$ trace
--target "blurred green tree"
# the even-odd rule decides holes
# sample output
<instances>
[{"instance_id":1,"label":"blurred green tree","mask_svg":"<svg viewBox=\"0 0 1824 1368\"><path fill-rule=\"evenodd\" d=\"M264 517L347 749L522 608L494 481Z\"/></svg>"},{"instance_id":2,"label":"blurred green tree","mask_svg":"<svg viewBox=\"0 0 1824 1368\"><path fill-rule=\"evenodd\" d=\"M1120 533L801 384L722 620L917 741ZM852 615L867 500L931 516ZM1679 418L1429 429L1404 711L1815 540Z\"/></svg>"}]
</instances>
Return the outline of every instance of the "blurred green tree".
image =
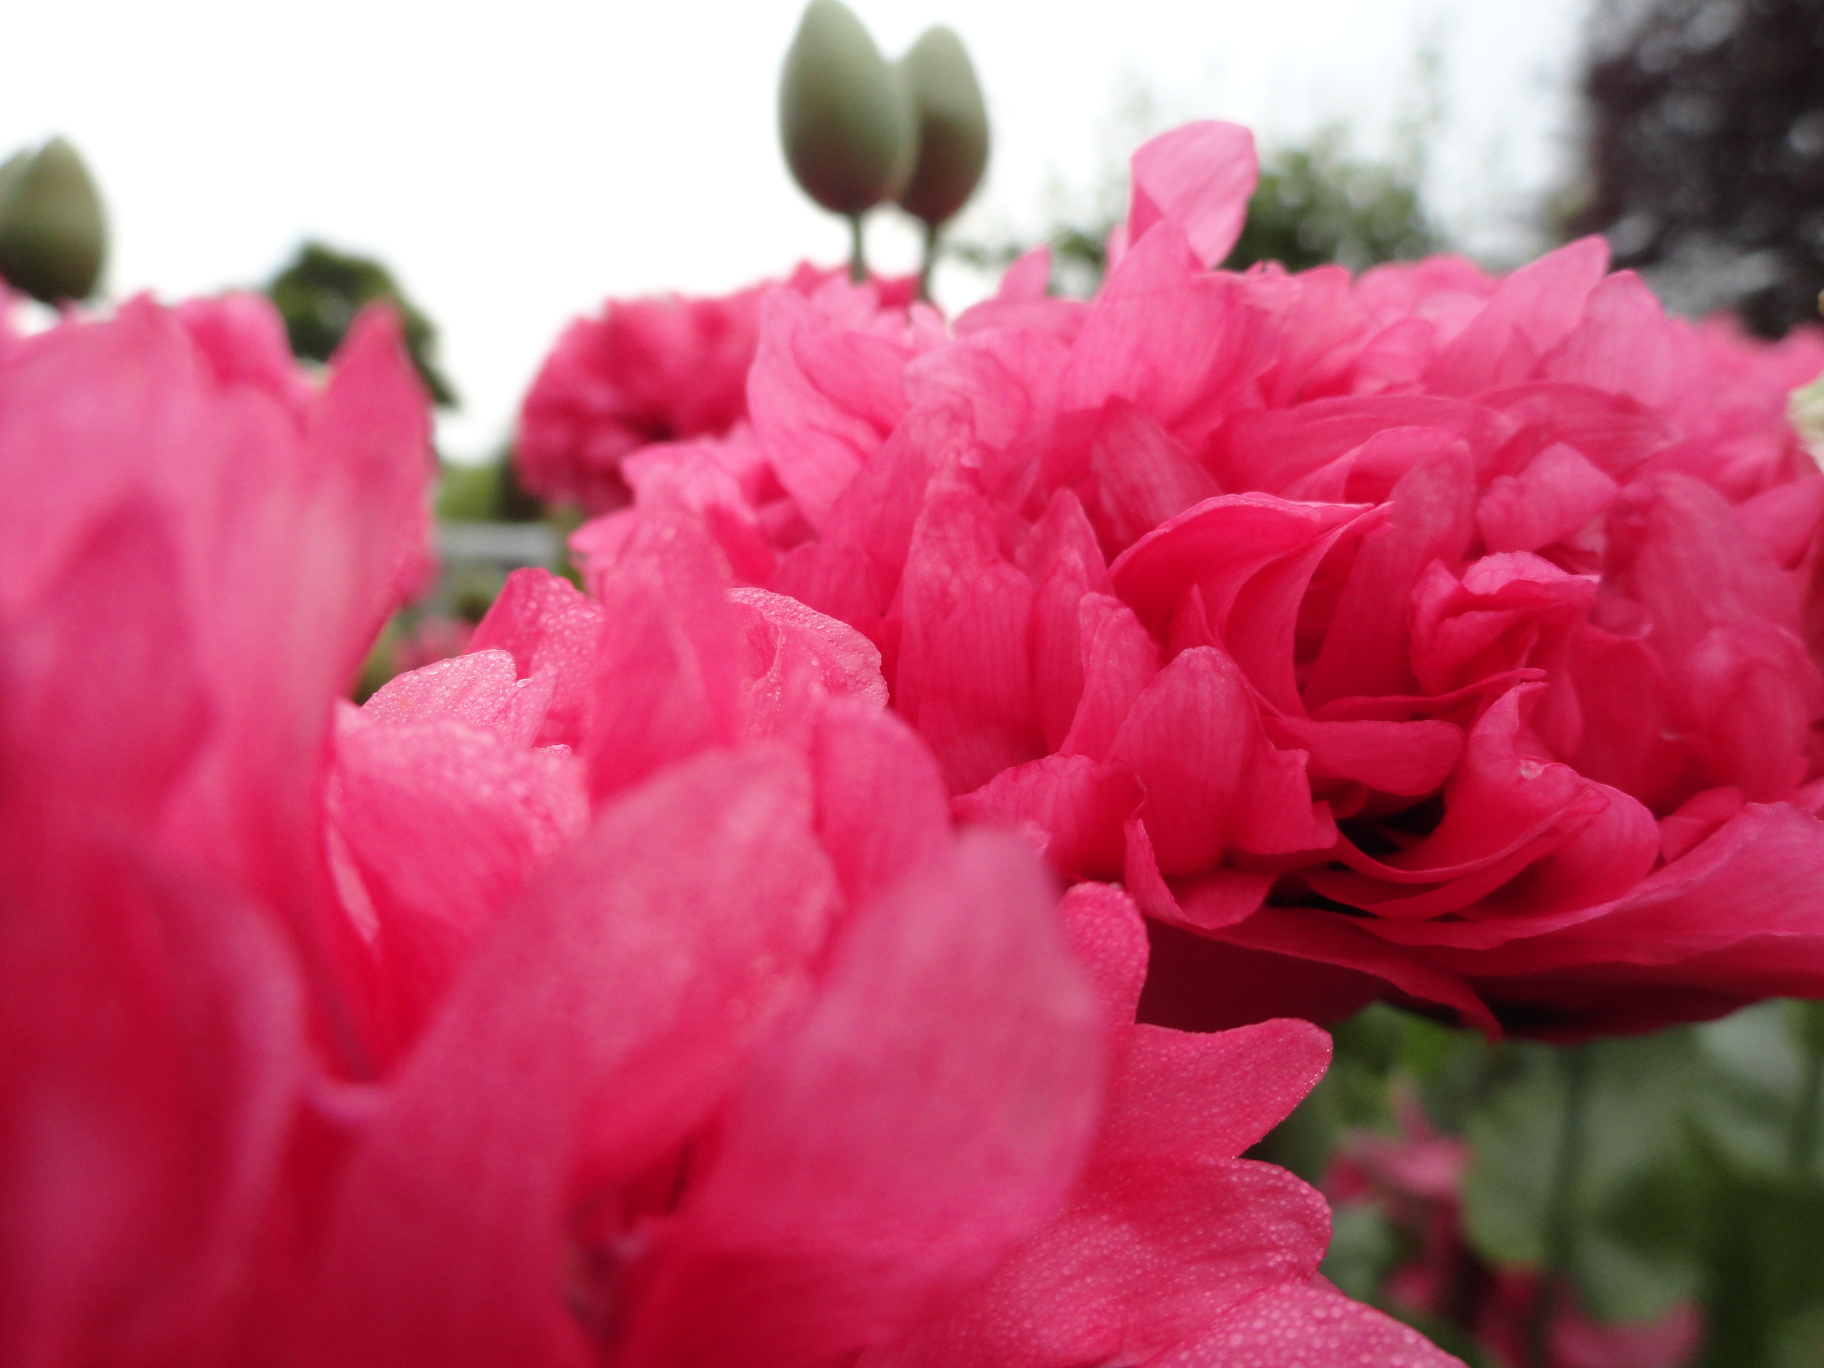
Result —
<instances>
[{"instance_id":1,"label":"blurred green tree","mask_svg":"<svg viewBox=\"0 0 1824 1368\"><path fill-rule=\"evenodd\" d=\"M439 406L454 407L458 402L454 391L435 363L436 329L428 317L405 296L386 267L374 259L337 251L315 241L303 243L294 259L263 288L283 317L292 351L298 357L327 362L362 306L377 299L387 301L398 311L410 356L433 399Z\"/></svg>"}]
</instances>

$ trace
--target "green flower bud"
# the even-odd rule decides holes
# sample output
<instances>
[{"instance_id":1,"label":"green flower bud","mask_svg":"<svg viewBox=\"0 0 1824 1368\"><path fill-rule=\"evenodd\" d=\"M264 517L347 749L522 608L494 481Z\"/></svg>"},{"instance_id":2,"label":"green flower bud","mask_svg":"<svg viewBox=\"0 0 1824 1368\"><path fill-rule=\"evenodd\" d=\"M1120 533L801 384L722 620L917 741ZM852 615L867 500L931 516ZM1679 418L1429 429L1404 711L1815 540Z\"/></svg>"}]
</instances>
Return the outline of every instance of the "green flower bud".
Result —
<instances>
[{"instance_id":1,"label":"green flower bud","mask_svg":"<svg viewBox=\"0 0 1824 1368\"><path fill-rule=\"evenodd\" d=\"M780 132L786 159L799 185L814 201L833 212L854 216L892 197L907 183L916 155L916 122L898 73L885 62L860 20L838 0L810 0L785 61L779 95Z\"/></svg>"},{"instance_id":2,"label":"green flower bud","mask_svg":"<svg viewBox=\"0 0 1824 1368\"><path fill-rule=\"evenodd\" d=\"M79 155L64 138L53 139L34 155L23 151L0 168L0 276L14 287L47 303L89 297L99 281L106 251L106 230L100 197Z\"/></svg>"},{"instance_id":3,"label":"green flower bud","mask_svg":"<svg viewBox=\"0 0 1824 1368\"><path fill-rule=\"evenodd\" d=\"M934 228L949 219L966 203L980 182L988 157L989 131L983 95L963 43L951 29L941 26L928 29L898 63L919 120L919 154L910 182L896 199L905 210Z\"/></svg>"}]
</instances>

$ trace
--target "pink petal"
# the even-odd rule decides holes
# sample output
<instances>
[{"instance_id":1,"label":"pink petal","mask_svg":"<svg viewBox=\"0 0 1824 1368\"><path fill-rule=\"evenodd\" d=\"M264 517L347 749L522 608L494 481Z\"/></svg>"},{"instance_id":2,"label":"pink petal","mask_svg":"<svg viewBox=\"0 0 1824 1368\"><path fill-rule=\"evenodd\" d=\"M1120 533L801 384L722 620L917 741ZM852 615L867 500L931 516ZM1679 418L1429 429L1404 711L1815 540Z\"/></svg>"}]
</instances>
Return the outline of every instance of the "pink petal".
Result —
<instances>
[{"instance_id":1,"label":"pink petal","mask_svg":"<svg viewBox=\"0 0 1824 1368\"><path fill-rule=\"evenodd\" d=\"M1127 547L1158 525L1219 492L1217 483L1186 450L1140 408L1118 397L1106 406L1090 450L1090 463L1107 545L1116 552Z\"/></svg>"},{"instance_id":2,"label":"pink petal","mask_svg":"<svg viewBox=\"0 0 1824 1368\"><path fill-rule=\"evenodd\" d=\"M1132 202L1128 222L1128 244L1138 244L1153 223L1167 219L1181 227L1198 258L1211 269L1220 265L1238 239L1259 172L1252 132L1237 124L1197 120L1149 140L1132 157Z\"/></svg>"},{"instance_id":3,"label":"pink petal","mask_svg":"<svg viewBox=\"0 0 1824 1368\"><path fill-rule=\"evenodd\" d=\"M1033 694L1031 658L1028 646L1033 600L1032 583L1021 570L1004 564L987 567L963 594L937 634L929 656L917 730L932 747L952 793L970 791L1000 772L1044 753Z\"/></svg>"},{"instance_id":4,"label":"pink petal","mask_svg":"<svg viewBox=\"0 0 1824 1368\"><path fill-rule=\"evenodd\" d=\"M866 1367L1065 1368L1157 1354L1202 1337L1230 1309L1273 1287L1310 1279L1329 1237L1329 1213L1320 1196L1282 1170L1241 1160L1101 1163L1088 1176L1071 1210L1029 1243L985 1285L954 1304L907 1342L863 1362Z\"/></svg>"},{"instance_id":5,"label":"pink petal","mask_svg":"<svg viewBox=\"0 0 1824 1368\"><path fill-rule=\"evenodd\" d=\"M1463 752L1466 741L1461 727L1435 719L1406 722L1373 721L1321 721L1265 714L1266 730L1280 748L1307 750L1311 776L1353 780L1379 792L1419 797L1436 791L1450 775Z\"/></svg>"},{"instance_id":6,"label":"pink petal","mask_svg":"<svg viewBox=\"0 0 1824 1368\"><path fill-rule=\"evenodd\" d=\"M826 704L818 710L808 752L815 780L818 834L849 904L858 906L937 858L948 848L951 828L942 780L930 752L899 719L855 699Z\"/></svg>"},{"instance_id":7,"label":"pink petal","mask_svg":"<svg viewBox=\"0 0 1824 1368\"><path fill-rule=\"evenodd\" d=\"M592 690L595 654L602 627L602 609L565 580L539 567L514 570L470 639L469 648L473 653L496 648L510 652L521 679L548 671L553 675L553 696L536 741L541 745L564 744L579 748L583 737Z\"/></svg>"},{"instance_id":8,"label":"pink petal","mask_svg":"<svg viewBox=\"0 0 1824 1368\"><path fill-rule=\"evenodd\" d=\"M1459 444L1417 464L1400 477L1391 494L1392 512L1388 522L1366 534L1305 687L1305 702L1314 707L1334 698L1359 694L1395 694L1409 691L1412 681L1408 619L1410 599L1423 571L1435 559L1454 567L1464 555L1473 531L1473 474L1467 450Z\"/></svg>"},{"instance_id":9,"label":"pink petal","mask_svg":"<svg viewBox=\"0 0 1824 1368\"><path fill-rule=\"evenodd\" d=\"M1209 499L1164 523L1125 551L1109 569L1116 592L1156 634L1162 633L1192 587L1204 587L1205 602L1219 612L1232 602L1244 582L1268 561L1311 544L1335 528L1358 520L1366 510L1359 507L1294 503L1265 494L1237 494Z\"/></svg>"},{"instance_id":10,"label":"pink petal","mask_svg":"<svg viewBox=\"0 0 1824 1368\"><path fill-rule=\"evenodd\" d=\"M380 979L393 1046L413 1037L486 924L517 897L544 860L585 829L588 814L581 767L570 755L523 751L512 741L452 721L434 721L362 728L345 732L338 741L338 832L359 870L379 921Z\"/></svg>"},{"instance_id":11,"label":"pink petal","mask_svg":"<svg viewBox=\"0 0 1824 1368\"><path fill-rule=\"evenodd\" d=\"M1084 690L1069 731L1059 748L1062 753L1103 757L1136 699L1160 671L1159 649L1130 608L1107 595L1084 595L1078 606L1083 654Z\"/></svg>"},{"instance_id":12,"label":"pink petal","mask_svg":"<svg viewBox=\"0 0 1824 1368\"><path fill-rule=\"evenodd\" d=\"M364 715L391 726L447 720L494 732L513 745L530 746L543 726L555 683L555 671L520 680L512 656L502 650L479 650L398 675L383 684L363 707Z\"/></svg>"},{"instance_id":13,"label":"pink petal","mask_svg":"<svg viewBox=\"0 0 1824 1368\"><path fill-rule=\"evenodd\" d=\"M731 744L738 734L740 711L736 617L712 547L700 526L680 513L627 513L627 538L612 563L590 563L589 574L604 616L596 662L591 728L582 750L590 770L592 792L597 801L646 777L660 767L711 746Z\"/></svg>"},{"instance_id":14,"label":"pink petal","mask_svg":"<svg viewBox=\"0 0 1824 1368\"><path fill-rule=\"evenodd\" d=\"M1127 768L1099 763L1088 756L1052 755L1001 770L980 788L952 799L951 808L958 819L1026 831L1036 836L1050 865L1068 877L1112 877L1122 869L1122 827L1140 802L1141 788Z\"/></svg>"},{"instance_id":15,"label":"pink petal","mask_svg":"<svg viewBox=\"0 0 1824 1368\"><path fill-rule=\"evenodd\" d=\"M1071 886L1059 904L1059 915L1074 952L1089 974L1108 1023L1115 1028L1132 1025L1146 974L1148 951L1145 925L1132 899L1117 885L1085 882Z\"/></svg>"},{"instance_id":16,"label":"pink petal","mask_svg":"<svg viewBox=\"0 0 1824 1368\"><path fill-rule=\"evenodd\" d=\"M1557 442L1536 455L1518 476L1497 476L1478 501L1476 517L1485 542L1491 551L1532 551L1570 535L1607 508L1619 488L1615 481L1571 446Z\"/></svg>"},{"instance_id":17,"label":"pink petal","mask_svg":"<svg viewBox=\"0 0 1824 1368\"><path fill-rule=\"evenodd\" d=\"M1000 545L996 511L981 495L959 483L931 490L918 519L905 559L899 609L904 624L893 691L895 709L915 726L919 724L925 691L937 672L970 667L971 661L945 661L938 649L939 638L950 618L988 570L1006 564ZM1019 593L1009 580L988 593L998 599Z\"/></svg>"},{"instance_id":18,"label":"pink petal","mask_svg":"<svg viewBox=\"0 0 1824 1368\"><path fill-rule=\"evenodd\" d=\"M670 1365L832 1361L898 1331L933 1299L988 1271L1010 1247L1056 1211L1083 1161L1097 1112L1102 1030L1086 984L1061 939L1045 880L1018 842L980 834L964 837L951 861L918 875L857 916L837 950L827 984L803 1022L763 1053L723 1125L711 1167L657 1247L652 1286L622 1354L625 1363Z\"/></svg>"},{"instance_id":19,"label":"pink petal","mask_svg":"<svg viewBox=\"0 0 1824 1368\"><path fill-rule=\"evenodd\" d=\"M1450 433L1464 441L1479 460L1512 432L1512 424L1483 404L1426 395L1414 394L1321 399L1286 410L1262 410L1238 415L1219 433L1210 468L1226 490L1257 490L1289 497L1293 486L1389 429L1420 428Z\"/></svg>"},{"instance_id":20,"label":"pink petal","mask_svg":"<svg viewBox=\"0 0 1824 1368\"><path fill-rule=\"evenodd\" d=\"M307 1072L301 993L290 955L264 914L222 892L202 888L113 841L66 846L59 856L60 887L21 901L20 862L44 858L41 851L0 850L0 877L10 888L0 923L0 1135L5 1135L0 1187L0 1354L7 1363L38 1368L81 1362L224 1362L224 1330L250 1315L251 1261L262 1246Z\"/></svg>"},{"instance_id":21,"label":"pink petal","mask_svg":"<svg viewBox=\"0 0 1824 1368\"><path fill-rule=\"evenodd\" d=\"M1110 748L1108 759L1133 771L1146 792L1140 813L1164 874L1192 873L1210 866L1230 844L1272 853L1326 846L1333 838L1313 812L1301 752L1277 752L1265 739L1253 697L1232 661L1215 648L1201 647L1178 654L1141 693Z\"/></svg>"},{"instance_id":22,"label":"pink petal","mask_svg":"<svg viewBox=\"0 0 1824 1368\"><path fill-rule=\"evenodd\" d=\"M1427 388L1442 394L1466 395L1531 378L1536 362L1573 331L1582 318L1585 306L1608 267L1608 248L1602 238L1591 236L1561 247L1507 276L1479 314L1436 358L1426 375Z\"/></svg>"},{"instance_id":23,"label":"pink petal","mask_svg":"<svg viewBox=\"0 0 1824 1368\"><path fill-rule=\"evenodd\" d=\"M1237 1307L1222 1319L1219 1330L1196 1343L1147 1360L1143 1368L1331 1368L1344 1363L1368 1368L1462 1368L1459 1360L1437 1348L1415 1330L1321 1285L1275 1287Z\"/></svg>"},{"instance_id":24,"label":"pink petal","mask_svg":"<svg viewBox=\"0 0 1824 1368\"><path fill-rule=\"evenodd\" d=\"M1112 1078L1103 1132L1098 1140L1097 1164L1169 1164L1234 1157L1266 1136L1319 1081L1331 1060L1329 1036L1305 1021L1276 1020L1212 1034L1180 1032L1142 1024L1134 1030L1126 1056Z\"/></svg>"},{"instance_id":25,"label":"pink petal","mask_svg":"<svg viewBox=\"0 0 1824 1368\"><path fill-rule=\"evenodd\" d=\"M1268 316L1249 301L1244 278L1206 272L1193 255L1181 227L1167 219L1146 234L1111 272L1093 302L1060 384L1060 408L1065 411L1095 409L1116 396L1132 401L1180 440L1194 447L1218 424L1235 396L1268 364L1269 352L1260 344Z\"/></svg>"},{"instance_id":26,"label":"pink petal","mask_svg":"<svg viewBox=\"0 0 1824 1368\"><path fill-rule=\"evenodd\" d=\"M810 802L806 778L785 755L761 749L712 755L678 767L615 804L479 947L355 1153L336 1194L318 1260L308 1340L318 1361L351 1365L581 1363L588 1357L577 1325L563 1303L564 1203L585 1145L600 1182L639 1168L690 1129L727 1085L750 1043L804 990L804 961L820 940L833 892L828 868L809 833Z\"/></svg>"},{"instance_id":27,"label":"pink petal","mask_svg":"<svg viewBox=\"0 0 1824 1368\"><path fill-rule=\"evenodd\" d=\"M1414 952L1392 945L1358 924L1358 919L1308 909L1267 907L1234 926L1210 933L1213 938L1244 948L1356 971L1377 977L1405 996L1456 1009L1465 1024L1497 1035L1500 1029L1490 1009L1459 975ZM1249 995L1249 1015L1308 1015L1297 1006L1307 987L1296 973L1281 973L1260 983L1260 991ZM1352 1002L1339 998L1344 1004L1337 1015L1345 1015L1365 1004L1358 998ZM1336 990L1321 980L1317 986L1320 999ZM1275 1010L1276 989L1283 1005Z\"/></svg>"}]
</instances>

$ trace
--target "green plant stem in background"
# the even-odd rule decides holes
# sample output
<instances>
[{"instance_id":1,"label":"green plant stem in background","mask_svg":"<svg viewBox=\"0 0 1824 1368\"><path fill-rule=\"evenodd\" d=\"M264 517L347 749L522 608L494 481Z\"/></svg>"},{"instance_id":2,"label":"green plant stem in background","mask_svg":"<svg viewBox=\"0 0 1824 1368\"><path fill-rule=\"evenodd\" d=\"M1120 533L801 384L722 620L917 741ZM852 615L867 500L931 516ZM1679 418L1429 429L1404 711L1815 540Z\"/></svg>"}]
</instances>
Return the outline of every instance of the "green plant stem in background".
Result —
<instances>
[{"instance_id":1,"label":"green plant stem in background","mask_svg":"<svg viewBox=\"0 0 1824 1368\"><path fill-rule=\"evenodd\" d=\"M1527 1368L1548 1368L1551 1322L1563 1296L1572 1289L1573 1233L1579 1182L1584 1160L1594 1043L1558 1051L1557 1060L1565 1081L1564 1111L1546 1216L1544 1262L1538 1295L1528 1329Z\"/></svg>"},{"instance_id":2,"label":"green plant stem in background","mask_svg":"<svg viewBox=\"0 0 1824 1368\"><path fill-rule=\"evenodd\" d=\"M866 265L862 214L847 215L851 230L850 278L855 283L864 283L868 278L868 269Z\"/></svg>"},{"instance_id":3,"label":"green plant stem in background","mask_svg":"<svg viewBox=\"0 0 1824 1368\"><path fill-rule=\"evenodd\" d=\"M925 302L931 301L930 288L931 278L940 253L940 246L939 242L940 230L938 225L931 223L924 224L923 251L918 282L918 300Z\"/></svg>"},{"instance_id":4,"label":"green plant stem in background","mask_svg":"<svg viewBox=\"0 0 1824 1368\"><path fill-rule=\"evenodd\" d=\"M1824 1128L1824 1045L1824 1003L1803 1003L1796 1006L1803 1019L1800 1088L1791 1123L1789 1156L1795 1178L1808 1177L1817 1162L1820 1133Z\"/></svg>"}]
</instances>

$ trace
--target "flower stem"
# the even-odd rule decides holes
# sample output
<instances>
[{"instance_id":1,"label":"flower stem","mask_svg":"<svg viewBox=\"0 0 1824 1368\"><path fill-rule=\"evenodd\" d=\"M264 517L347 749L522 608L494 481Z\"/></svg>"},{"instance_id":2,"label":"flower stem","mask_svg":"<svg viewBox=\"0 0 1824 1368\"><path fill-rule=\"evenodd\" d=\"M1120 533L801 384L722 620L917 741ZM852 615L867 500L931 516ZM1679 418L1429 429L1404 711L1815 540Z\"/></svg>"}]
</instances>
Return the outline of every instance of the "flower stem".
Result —
<instances>
[{"instance_id":1,"label":"flower stem","mask_svg":"<svg viewBox=\"0 0 1824 1368\"><path fill-rule=\"evenodd\" d=\"M934 223L927 222L924 229L923 250L921 265L918 281L918 299L923 302L930 302L930 282L939 254L939 227Z\"/></svg>"},{"instance_id":2,"label":"flower stem","mask_svg":"<svg viewBox=\"0 0 1824 1368\"><path fill-rule=\"evenodd\" d=\"M1585 1156L1592 1058L1594 1043L1560 1050L1556 1057L1566 1087L1558 1150L1548 1200L1544 1244L1544 1267L1527 1334L1527 1368L1548 1368L1550 1360L1550 1334L1552 1319L1572 1285L1573 1237L1577 1190Z\"/></svg>"},{"instance_id":3,"label":"flower stem","mask_svg":"<svg viewBox=\"0 0 1824 1368\"><path fill-rule=\"evenodd\" d=\"M849 215L851 237L850 278L853 283L865 283L869 277L865 254L862 216L858 214Z\"/></svg>"},{"instance_id":4,"label":"flower stem","mask_svg":"<svg viewBox=\"0 0 1824 1368\"><path fill-rule=\"evenodd\" d=\"M1796 1177L1809 1177L1816 1160L1820 1133L1824 1128L1824 1003L1797 1003L1796 1008L1802 1015L1801 1083L1799 1097L1792 1117L1789 1141L1789 1158Z\"/></svg>"}]
</instances>

